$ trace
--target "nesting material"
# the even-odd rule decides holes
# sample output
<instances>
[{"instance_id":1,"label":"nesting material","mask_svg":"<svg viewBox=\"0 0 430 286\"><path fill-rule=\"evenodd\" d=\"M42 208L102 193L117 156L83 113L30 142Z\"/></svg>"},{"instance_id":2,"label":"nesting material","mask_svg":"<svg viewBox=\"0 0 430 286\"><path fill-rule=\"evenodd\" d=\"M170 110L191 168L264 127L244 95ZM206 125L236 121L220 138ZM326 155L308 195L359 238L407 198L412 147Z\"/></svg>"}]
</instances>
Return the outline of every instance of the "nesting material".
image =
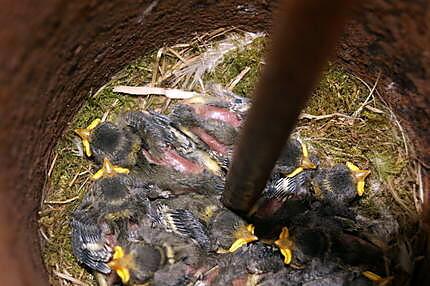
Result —
<instances>
[{"instance_id":1,"label":"nesting material","mask_svg":"<svg viewBox=\"0 0 430 286\"><path fill-rule=\"evenodd\" d=\"M250 34L229 30L201 36L188 43L162 48L153 54L136 61L112 78L110 82L93 94L71 124L64 137L58 144L50 170L50 181L45 193L40 214L41 242L45 261L51 274L51 284L56 285L97 285L95 277L78 264L71 251L70 232L70 218L92 186L90 176L96 173L99 166L86 159L81 144L73 134L74 129L86 126L98 117L105 121L117 121L119 113L129 110L153 110L160 113L168 113L184 100L200 94L206 97L214 87L215 83L242 96L250 96L263 62L264 35L260 34ZM410 249L418 215L421 205L420 190L419 164L413 160L413 147L395 116L378 94L378 82L369 84L335 66L330 66L309 105L302 115L293 137L300 137L317 161L318 167L288 186L288 193L281 193L275 189L276 198L288 199L295 204L308 195L307 190L321 204L324 192L318 193L318 180L305 180L319 170L329 170L337 164L352 162L361 168L371 170L371 175L366 180L366 190L361 198L353 202L354 220L344 215L336 223L354 233L366 233L359 239L345 235L340 238L350 241L359 250L369 243L384 251L394 247L402 248L402 260L395 265L384 265L384 273L373 273L380 278L390 277L393 271L403 274L409 272L414 258ZM273 245L273 251L267 251L260 243L250 242L245 254L239 251L224 265L210 267L203 271L204 278L226 270L228 264L252 257L266 257L259 265L247 264L244 269L254 269L247 279L255 284L264 282L270 284L271 279L286 279L299 282L303 279L295 269L312 265L321 267L313 277L321 279L357 279L374 275L360 277L360 271L372 271L368 269L341 267L332 260L323 265L317 260L323 258L327 251L324 247L326 240L340 240L323 226L314 215L297 217L301 223L315 226L313 231L293 226L289 232L288 239L300 241L294 250L293 243L279 243L283 257ZM222 207L211 201L202 208L200 221L210 221L213 212ZM321 249L307 249L305 241L310 238L321 241ZM330 209L342 209L343 203L330 199ZM169 262L172 258L166 257L170 273L178 273L179 268ZM344 252L340 243L338 248L330 250L341 258ZM271 201L265 207L272 211L280 203ZM225 278L217 278L219 285L229 282L227 274ZM173 219L178 215L170 206L169 217ZM177 204L193 208L191 203L186 204L180 198ZM263 275L269 271L276 272L270 278ZM145 94L139 97L117 93ZM282 260L289 261L289 266L283 265ZM162 203L169 204L169 199L162 199ZM295 171L282 170L285 175ZM288 223L288 211L283 222ZM284 230L282 240L288 240ZM407 279L407 275L400 275L399 279ZM229 242L221 243L228 249ZM367 226L365 231L357 228ZM329 278L326 273L335 273Z\"/></svg>"}]
</instances>

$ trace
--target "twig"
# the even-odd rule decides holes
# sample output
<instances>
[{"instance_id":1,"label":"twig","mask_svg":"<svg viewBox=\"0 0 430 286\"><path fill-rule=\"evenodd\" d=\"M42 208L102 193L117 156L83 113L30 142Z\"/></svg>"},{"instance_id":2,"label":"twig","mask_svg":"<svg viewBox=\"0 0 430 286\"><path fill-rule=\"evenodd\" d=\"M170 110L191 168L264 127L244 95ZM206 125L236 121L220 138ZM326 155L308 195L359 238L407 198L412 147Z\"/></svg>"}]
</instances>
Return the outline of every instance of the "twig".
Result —
<instances>
[{"instance_id":1,"label":"twig","mask_svg":"<svg viewBox=\"0 0 430 286\"><path fill-rule=\"evenodd\" d=\"M405 134L405 132L398 119L394 112L393 112L391 108L378 91L376 88L376 95L377 93L379 99L383 104L388 111L389 111L393 121L395 122L399 129L402 137L403 142L406 155L407 156L409 156L409 149L407 143L407 137ZM363 80L360 78L354 75L351 76L353 76L363 83L369 90L371 90L370 86Z\"/></svg>"},{"instance_id":2,"label":"twig","mask_svg":"<svg viewBox=\"0 0 430 286\"><path fill-rule=\"evenodd\" d=\"M58 157L58 153L56 153L53 159L49 169L48 172L47 176L50 177L54 168L56 161Z\"/></svg>"},{"instance_id":3,"label":"twig","mask_svg":"<svg viewBox=\"0 0 430 286\"><path fill-rule=\"evenodd\" d=\"M169 47L168 46L167 51L171 53L179 59L180 61L185 62L187 61L178 53L178 52L173 49Z\"/></svg>"},{"instance_id":4,"label":"twig","mask_svg":"<svg viewBox=\"0 0 430 286\"><path fill-rule=\"evenodd\" d=\"M53 270L53 273L60 278L68 281L74 284L75 285L87 286L89 285L67 274L59 272L60 271Z\"/></svg>"},{"instance_id":5,"label":"twig","mask_svg":"<svg viewBox=\"0 0 430 286\"><path fill-rule=\"evenodd\" d=\"M195 92L187 91L179 89L173 89L157 87L143 86L138 87L128 86L115 86L113 90L115 92L123 93L127 94L136 95L162 95L172 99L187 99L199 95Z\"/></svg>"},{"instance_id":6,"label":"twig","mask_svg":"<svg viewBox=\"0 0 430 286\"><path fill-rule=\"evenodd\" d=\"M228 87L229 90L233 90L234 88L242 79L251 69L250 67L247 67L241 71L230 83Z\"/></svg>"},{"instance_id":7,"label":"twig","mask_svg":"<svg viewBox=\"0 0 430 286\"><path fill-rule=\"evenodd\" d=\"M80 186L77 191L78 192L82 189L89 180L90 178L90 176L88 176L85 180Z\"/></svg>"},{"instance_id":8,"label":"twig","mask_svg":"<svg viewBox=\"0 0 430 286\"><path fill-rule=\"evenodd\" d=\"M162 113L165 113L170 105L172 99L168 98L166 101L164 106L162 110Z\"/></svg>"},{"instance_id":9,"label":"twig","mask_svg":"<svg viewBox=\"0 0 430 286\"><path fill-rule=\"evenodd\" d=\"M395 201L411 216L413 216L413 213L408 207L402 200L399 196L397 192L394 189L391 182L387 182L388 188L390 192L391 193L394 200Z\"/></svg>"},{"instance_id":10,"label":"twig","mask_svg":"<svg viewBox=\"0 0 430 286\"><path fill-rule=\"evenodd\" d=\"M384 111L381 110L377 108L367 105L366 104L365 108L372 112L379 114L384 114Z\"/></svg>"},{"instance_id":11,"label":"twig","mask_svg":"<svg viewBox=\"0 0 430 286\"><path fill-rule=\"evenodd\" d=\"M424 188L422 172L421 166L418 162L417 172L418 188L418 192L421 205L422 204L424 204Z\"/></svg>"},{"instance_id":12,"label":"twig","mask_svg":"<svg viewBox=\"0 0 430 286\"><path fill-rule=\"evenodd\" d=\"M98 89L95 94L90 97L94 98L97 97L109 84L109 82L107 83Z\"/></svg>"},{"instance_id":13,"label":"twig","mask_svg":"<svg viewBox=\"0 0 430 286\"><path fill-rule=\"evenodd\" d=\"M86 171L78 173L76 173L74 177L72 179L68 185L69 188L73 185L77 178L78 177L84 174L89 173L89 172L87 169Z\"/></svg>"},{"instance_id":14,"label":"twig","mask_svg":"<svg viewBox=\"0 0 430 286\"><path fill-rule=\"evenodd\" d=\"M115 100L111 106L103 115L101 119L101 122L105 122L111 110L118 104L119 100L117 99L115 99Z\"/></svg>"},{"instance_id":15,"label":"twig","mask_svg":"<svg viewBox=\"0 0 430 286\"><path fill-rule=\"evenodd\" d=\"M324 115L313 115L305 113L302 113L299 117L299 119L319 120L321 120L336 117L341 117L351 119L351 117L345 114L339 113L335 113Z\"/></svg>"},{"instance_id":16,"label":"twig","mask_svg":"<svg viewBox=\"0 0 430 286\"><path fill-rule=\"evenodd\" d=\"M42 228L39 228L39 231L42 237L49 243L51 243L50 239L48 237L45 233Z\"/></svg>"},{"instance_id":17,"label":"twig","mask_svg":"<svg viewBox=\"0 0 430 286\"><path fill-rule=\"evenodd\" d=\"M156 83L158 68L159 70L159 61L163 53L164 48L163 47L159 49L156 56L156 60L154 64L153 71L152 75L151 86L154 86L155 82Z\"/></svg>"},{"instance_id":18,"label":"twig","mask_svg":"<svg viewBox=\"0 0 430 286\"><path fill-rule=\"evenodd\" d=\"M366 106L370 99L372 97L375 90L379 81L381 74L381 72L379 72L376 80L372 88L369 93L369 94L365 100L353 114L352 117L355 118L361 113L362 109Z\"/></svg>"},{"instance_id":19,"label":"twig","mask_svg":"<svg viewBox=\"0 0 430 286\"><path fill-rule=\"evenodd\" d=\"M74 196L76 197L72 197L72 198L61 201L54 200L50 201L44 201L45 204L67 204L76 200L79 199L79 196Z\"/></svg>"}]
</instances>

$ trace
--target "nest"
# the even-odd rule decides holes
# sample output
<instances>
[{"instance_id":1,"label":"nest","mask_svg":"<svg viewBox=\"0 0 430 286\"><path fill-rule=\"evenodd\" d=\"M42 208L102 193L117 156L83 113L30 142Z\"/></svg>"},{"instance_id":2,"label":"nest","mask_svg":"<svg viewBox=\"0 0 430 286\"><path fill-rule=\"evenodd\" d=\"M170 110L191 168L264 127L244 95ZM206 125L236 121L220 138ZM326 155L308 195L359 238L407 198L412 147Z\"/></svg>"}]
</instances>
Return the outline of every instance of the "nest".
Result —
<instances>
[{"instance_id":1,"label":"nest","mask_svg":"<svg viewBox=\"0 0 430 286\"><path fill-rule=\"evenodd\" d=\"M138 86L172 88L188 91L204 92L206 84L210 82L218 83L242 96L250 96L264 61L265 35L253 34L233 29L224 29L196 37L190 42L162 48L150 55L146 55L127 66L97 91L91 90L88 100L78 113L61 140L57 144L54 158L48 173L49 183L43 197L39 220L42 253L50 275L52 285L96 285L92 274L78 265L71 251L70 234L70 215L76 209L91 183L90 177L98 168L86 159L78 138L73 133L74 128L86 126L94 119L114 120L120 112L137 109L149 109L163 113L169 112L178 99L152 94L141 96L125 95L114 92L116 86ZM386 241L377 243L401 244L400 248L404 250L402 264L405 272L411 271L414 259L413 246L423 199L423 193L420 166L415 160L414 148L396 117L378 92L378 79L373 83L368 83L333 64L329 64L317 89L301 116L295 131L319 156L322 167L351 161L363 168L371 169L372 174L368 180L367 191L359 205L360 212L370 219L386 222L383 230L387 237ZM391 275L388 268L386 275Z\"/></svg>"}]
</instances>

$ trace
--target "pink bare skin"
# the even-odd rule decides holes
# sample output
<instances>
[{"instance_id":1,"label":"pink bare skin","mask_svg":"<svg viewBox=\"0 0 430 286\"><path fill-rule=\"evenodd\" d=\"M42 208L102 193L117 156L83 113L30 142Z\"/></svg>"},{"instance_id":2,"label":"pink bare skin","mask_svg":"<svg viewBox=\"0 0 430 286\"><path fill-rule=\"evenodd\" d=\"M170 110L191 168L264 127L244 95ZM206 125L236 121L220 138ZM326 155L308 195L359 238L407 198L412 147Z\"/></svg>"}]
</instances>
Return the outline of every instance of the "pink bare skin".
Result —
<instances>
[{"instance_id":1,"label":"pink bare skin","mask_svg":"<svg viewBox=\"0 0 430 286\"><path fill-rule=\"evenodd\" d=\"M215 138L209 134L204 130L202 128L196 127L191 129L191 133L192 132L196 135L214 151L215 151L223 155L227 155L228 153L228 147L221 143Z\"/></svg>"},{"instance_id":2,"label":"pink bare skin","mask_svg":"<svg viewBox=\"0 0 430 286\"><path fill-rule=\"evenodd\" d=\"M219 120L224 122L232 126L237 128L241 125L241 121L240 119L235 113L228 110L224 108L207 105L203 105L197 104L196 105L192 105L192 106L194 110L197 115L204 119L210 119Z\"/></svg>"},{"instance_id":3,"label":"pink bare skin","mask_svg":"<svg viewBox=\"0 0 430 286\"><path fill-rule=\"evenodd\" d=\"M170 149L171 148L167 148L162 150L163 157L159 158L155 157L145 150L143 152L147 160L151 163L159 165L166 166L172 168L177 171L182 173L197 174L201 173L205 170L199 164L185 158L181 156L176 152Z\"/></svg>"}]
</instances>

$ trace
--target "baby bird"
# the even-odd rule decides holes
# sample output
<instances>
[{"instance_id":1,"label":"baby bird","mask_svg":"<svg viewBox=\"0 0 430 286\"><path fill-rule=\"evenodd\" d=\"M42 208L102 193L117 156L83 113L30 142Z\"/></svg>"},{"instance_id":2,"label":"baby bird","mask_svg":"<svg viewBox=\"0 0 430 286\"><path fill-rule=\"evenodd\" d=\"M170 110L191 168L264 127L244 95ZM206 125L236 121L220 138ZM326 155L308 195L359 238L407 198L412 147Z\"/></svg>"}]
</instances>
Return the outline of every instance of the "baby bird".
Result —
<instances>
[{"instance_id":1,"label":"baby bird","mask_svg":"<svg viewBox=\"0 0 430 286\"><path fill-rule=\"evenodd\" d=\"M287 142L278 160L277 164L277 168L278 172L282 172L287 178L291 178L304 171L309 170L316 169L317 165L312 161L316 161L316 158L311 158L308 151L307 145L300 140L301 139L290 138Z\"/></svg>"},{"instance_id":2,"label":"baby bird","mask_svg":"<svg viewBox=\"0 0 430 286\"><path fill-rule=\"evenodd\" d=\"M291 263L293 254L292 253L292 249L294 244L291 240L289 236L289 231L287 227L283 227L278 239L274 242L276 246L278 246L281 253L284 257L284 262L285 264L289 264Z\"/></svg>"},{"instance_id":3,"label":"baby bird","mask_svg":"<svg viewBox=\"0 0 430 286\"><path fill-rule=\"evenodd\" d=\"M304 212L308 207L308 200L310 197L310 182L313 172L317 165L311 161L306 145L297 139L289 139L273 171L270 179L262 193L261 197L257 203L251 211L257 218L283 224L286 215L290 220L297 214ZM278 213L281 211L286 213L284 214ZM313 161L317 161L314 157Z\"/></svg>"},{"instance_id":4,"label":"baby bird","mask_svg":"<svg viewBox=\"0 0 430 286\"><path fill-rule=\"evenodd\" d=\"M239 117L243 119L246 115L246 113L249 109L251 105L251 99L237 95L230 90L224 87L220 84L212 83L208 83L205 87L206 92L211 95L212 100L216 105L216 101L219 106L227 107L230 111L234 112L239 115Z\"/></svg>"},{"instance_id":5,"label":"baby bird","mask_svg":"<svg viewBox=\"0 0 430 286\"><path fill-rule=\"evenodd\" d=\"M158 188L156 185L149 184L137 179L131 175L116 173L115 168L105 166L112 164L107 160L105 160L104 168L109 172L103 172L100 176L93 184L89 192L85 195L81 204L78 208L72 215L71 223L72 233L72 249L75 256L80 263L90 268L105 274L109 273L110 269L107 264L112 254L112 247L116 245L117 238L119 233L135 224L145 213L146 209L141 198L146 198L146 194Z\"/></svg>"},{"instance_id":6,"label":"baby bird","mask_svg":"<svg viewBox=\"0 0 430 286\"><path fill-rule=\"evenodd\" d=\"M337 165L332 168L319 170L314 181L315 193L317 198L336 204L346 205L353 201L358 196L362 196L364 192L365 179L371 172L367 170L362 170L348 161L345 165Z\"/></svg>"},{"instance_id":7,"label":"baby bird","mask_svg":"<svg viewBox=\"0 0 430 286\"><path fill-rule=\"evenodd\" d=\"M223 156L228 156L231 151L231 149L236 141L238 134L238 129L235 127L223 121L215 119L206 119L199 117L191 106L183 104L179 104L174 108L169 116L176 125L185 133L196 141L204 144L211 150L218 153Z\"/></svg>"},{"instance_id":8,"label":"baby bird","mask_svg":"<svg viewBox=\"0 0 430 286\"><path fill-rule=\"evenodd\" d=\"M141 143L139 137L132 132L126 125L118 125L108 122L103 122L99 119L95 119L88 127L76 129L75 133L81 138L85 153L89 157L93 157L96 162L101 163L105 157L110 160L113 164L130 167L136 164Z\"/></svg>"},{"instance_id":9,"label":"baby bird","mask_svg":"<svg viewBox=\"0 0 430 286\"><path fill-rule=\"evenodd\" d=\"M166 116L153 112L130 112L125 115L128 124L134 128L141 139L143 144L143 153L148 162L154 164L169 167L179 172L195 174L200 173L205 169L210 172L216 175L220 175L220 167L217 163L207 152L200 150L192 140L185 134L176 128L171 120Z\"/></svg>"},{"instance_id":10,"label":"baby bird","mask_svg":"<svg viewBox=\"0 0 430 286\"><path fill-rule=\"evenodd\" d=\"M131 112L124 114L123 119L139 136L142 142L142 153L148 165L141 167L142 174L163 188L169 188L178 193L191 190L205 192L221 192L223 187L223 182L221 166L206 152L202 150L186 135L175 127L169 118L163 115L152 112Z\"/></svg>"},{"instance_id":11,"label":"baby bird","mask_svg":"<svg viewBox=\"0 0 430 286\"><path fill-rule=\"evenodd\" d=\"M183 101L183 104L190 106L195 114L199 117L204 120L217 120L225 123L233 127L238 128L241 126L243 117L237 111L230 109L231 105L229 101L220 100L217 98L209 96L196 96L189 99Z\"/></svg>"},{"instance_id":12,"label":"baby bird","mask_svg":"<svg viewBox=\"0 0 430 286\"><path fill-rule=\"evenodd\" d=\"M342 224L335 217L329 216L323 216L318 210L308 212L307 214L297 218L294 225L290 226L291 232L291 239L293 242L293 262L297 264L307 264L315 258L322 260L331 259L339 260L346 265L355 266L362 266L377 272L382 272L384 268L383 250L370 242L359 237L358 234L349 233L344 229Z\"/></svg>"},{"instance_id":13,"label":"baby bird","mask_svg":"<svg viewBox=\"0 0 430 286\"><path fill-rule=\"evenodd\" d=\"M230 252L234 252L247 244L258 240L258 237L254 233L254 225L248 224L238 216L229 210L225 209L222 209L215 214L209 226L209 232L210 238L216 251L220 253Z\"/></svg>"},{"instance_id":14,"label":"baby bird","mask_svg":"<svg viewBox=\"0 0 430 286\"><path fill-rule=\"evenodd\" d=\"M159 209L164 206L157 205L147 201L148 215L140 220L138 224L129 234L126 241L141 242L163 250L165 259L164 265L157 270L153 276L153 285L184 285L180 281L184 283L190 279L194 274L198 275L198 269L206 266L212 255L205 250L205 245L209 245L206 240L202 246L202 238L208 239L204 228L192 217L190 213L175 210L165 209ZM187 219L187 223L178 221L178 218ZM132 268L126 267L130 273L134 272ZM168 272L176 277L169 277Z\"/></svg>"},{"instance_id":15,"label":"baby bird","mask_svg":"<svg viewBox=\"0 0 430 286\"><path fill-rule=\"evenodd\" d=\"M151 245L144 242L129 242L123 247L118 245L114 247L114 251L112 259L108 264L111 269L118 275L124 285L132 285L145 283L152 278L155 272L163 267L167 263L167 259L165 251L162 247Z\"/></svg>"},{"instance_id":16,"label":"baby bird","mask_svg":"<svg viewBox=\"0 0 430 286\"><path fill-rule=\"evenodd\" d=\"M159 207L160 217L162 217L162 222L165 227L167 231L171 231L175 233L180 236L191 239L195 243L200 246L203 250L209 251L211 246L206 227L192 212L186 209L176 208L178 209L171 209L164 205Z\"/></svg>"}]
</instances>

